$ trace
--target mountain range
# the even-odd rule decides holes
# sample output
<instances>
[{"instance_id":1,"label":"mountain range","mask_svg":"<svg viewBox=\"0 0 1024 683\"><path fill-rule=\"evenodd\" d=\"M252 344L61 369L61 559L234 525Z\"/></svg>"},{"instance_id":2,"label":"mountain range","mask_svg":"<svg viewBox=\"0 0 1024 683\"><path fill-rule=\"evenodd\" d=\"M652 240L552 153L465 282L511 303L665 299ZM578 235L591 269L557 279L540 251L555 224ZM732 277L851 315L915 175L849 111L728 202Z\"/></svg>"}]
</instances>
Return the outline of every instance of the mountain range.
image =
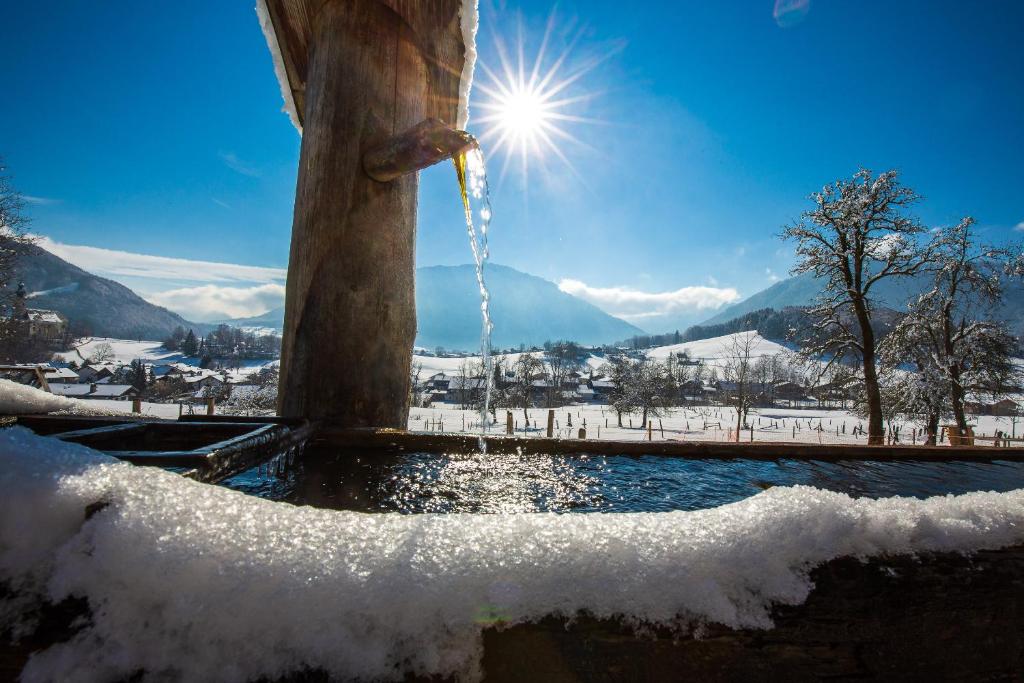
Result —
<instances>
[{"instance_id":1,"label":"mountain range","mask_svg":"<svg viewBox=\"0 0 1024 683\"><path fill-rule=\"evenodd\" d=\"M485 275L491 296L492 344L497 348L539 345L548 340L571 339L586 344L608 343L640 333L641 329L606 313L591 304L560 290L553 282L502 265L488 264ZM439 346L455 350L471 350L479 347L481 322L480 313L480 298L474 267L470 265L420 267L415 275L418 331L416 345L432 349ZM241 327L266 327L280 330L283 326L284 310L282 306L259 316L226 320L228 324Z\"/></svg>"},{"instance_id":2,"label":"mountain range","mask_svg":"<svg viewBox=\"0 0 1024 683\"><path fill-rule=\"evenodd\" d=\"M722 324L758 310L770 308L778 312L793 307L801 307L810 305L823 286L810 272L782 280L740 302L724 308L715 315L703 322L701 327ZM930 285L930 275L920 275L911 277L890 278L879 281L873 288L872 297L879 306L899 312L906 312L909 302L927 290ZM1024 336L1024 282L1010 280L1006 283L1004 295L996 310L996 314L1009 325L1012 332L1019 337Z\"/></svg>"},{"instance_id":3,"label":"mountain range","mask_svg":"<svg viewBox=\"0 0 1024 683\"><path fill-rule=\"evenodd\" d=\"M17 277L24 282L29 293L28 307L55 310L67 316L75 335L157 340L165 339L177 325L205 335L216 323L197 323L145 300L123 285L90 273L33 244L19 260ZM501 265L488 265L487 280L492 294L493 344L504 349L520 345L538 345L548 340L570 339L589 344L605 343L635 335L641 330L560 289L552 282ZM424 267L417 270L416 293L419 331L416 342L419 346L466 350L478 349L480 332L480 301L473 265ZM260 315L222 321L237 327L283 329L284 308L280 307Z\"/></svg>"},{"instance_id":4,"label":"mountain range","mask_svg":"<svg viewBox=\"0 0 1024 683\"><path fill-rule=\"evenodd\" d=\"M35 245L28 245L17 263L16 277L25 284L28 295L26 305L31 308L55 310L69 318L72 332L79 336L100 336L127 339L164 340L175 327L180 326L205 334L213 325L191 322L173 312L148 302L120 283L94 275Z\"/></svg>"}]
</instances>

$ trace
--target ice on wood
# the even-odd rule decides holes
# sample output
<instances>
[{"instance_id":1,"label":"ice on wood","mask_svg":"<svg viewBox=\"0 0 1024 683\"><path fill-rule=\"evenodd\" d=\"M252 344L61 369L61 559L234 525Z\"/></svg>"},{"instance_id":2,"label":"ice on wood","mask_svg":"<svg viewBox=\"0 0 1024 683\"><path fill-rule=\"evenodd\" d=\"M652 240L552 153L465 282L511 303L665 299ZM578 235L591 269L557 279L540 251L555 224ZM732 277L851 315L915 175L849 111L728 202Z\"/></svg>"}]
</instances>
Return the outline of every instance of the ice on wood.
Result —
<instances>
[{"instance_id":1,"label":"ice on wood","mask_svg":"<svg viewBox=\"0 0 1024 683\"><path fill-rule=\"evenodd\" d=\"M400 679L406 674L480 676L482 629L492 623L516 624L552 615L570 617L584 609L599 617L675 627L707 619L734 627L769 627L772 603L799 604L810 592L809 569L834 557L997 548L1024 541L1024 490L919 499L858 499L809 487L774 488L738 503L704 511L638 514L406 515L330 511L265 501L154 469L122 464L82 447L12 428L0 434L0 578L16 589L22 601L34 593L55 601L74 594L88 599L93 619L70 640L33 655L24 676L28 680L117 680L144 669L149 680L249 680L262 676L273 678L305 666L324 669L336 677ZM110 504L85 522L84 507L99 500ZM10 603L0 606L0 615L14 615Z\"/></svg>"}]
</instances>

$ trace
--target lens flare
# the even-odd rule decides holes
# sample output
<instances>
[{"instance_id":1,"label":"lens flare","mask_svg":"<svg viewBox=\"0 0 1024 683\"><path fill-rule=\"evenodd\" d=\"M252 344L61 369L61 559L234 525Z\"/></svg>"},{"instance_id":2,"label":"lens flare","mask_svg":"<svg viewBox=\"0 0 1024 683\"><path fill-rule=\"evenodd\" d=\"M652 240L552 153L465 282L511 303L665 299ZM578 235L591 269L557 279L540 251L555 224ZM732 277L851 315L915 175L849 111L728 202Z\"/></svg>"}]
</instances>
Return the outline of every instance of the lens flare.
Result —
<instances>
[{"instance_id":1,"label":"lens flare","mask_svg":"<svg viewBox=\"0 0 1024 683\"><path fill-rule=\"evenodd\" d=\"M802 22L806 17L810 10L810 0L775 0L773 12L773 17L780 28L788 28L796 25Z\"/></svg>"},{"instance_id":2,"label":"lens flare","mask_svg":"<svg viewBox=\"0 0 1024 683\"><path fill-rule=\"evenodd\" d=\"M551 14L540 47L529 69L524 56L525 48L521 27L515 46L516 59L511 59L505 42L499 35L492 36L492 43L497 47L498 67L492 70L484 60L478 64L484 78L473 85L484 95L484 100L474 103L484 114L474 121L482 125L483 131L479 137L492 158L504 157L499 180L503 179L512 160L519 160L523 177L527 177L530 158L542 161L548 154L558 158L575 174L580 177L562 148L566 143L587 146L568 130L571 125L581 123L600 123L595 119L574 115L571 108L595 97L594 93L576 92L581 78L615 52L609 51L597 58L585 59L569 67L571 54L582 33L582 28L552 61L547 58L556 20Z\"/></svg>"}]
</instances>

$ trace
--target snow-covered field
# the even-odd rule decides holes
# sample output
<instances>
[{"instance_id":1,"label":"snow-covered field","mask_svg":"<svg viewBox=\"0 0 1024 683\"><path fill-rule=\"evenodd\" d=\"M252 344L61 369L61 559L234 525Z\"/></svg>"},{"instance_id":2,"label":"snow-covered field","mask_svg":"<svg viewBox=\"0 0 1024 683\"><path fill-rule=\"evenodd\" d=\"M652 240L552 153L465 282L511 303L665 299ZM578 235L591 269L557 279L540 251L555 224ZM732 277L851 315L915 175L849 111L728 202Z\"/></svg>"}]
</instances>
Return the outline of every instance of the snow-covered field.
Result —
<instances>
[{"instance_id":1,"label":"snow-covered field","mask_svg":"<svg viewBox=\"0 0 1024 683\"><path fill-rule=\"evenodd\" d=\"M867 436L853 436L854 427L866 427L865 421L846 410L752 409L748 419L754 428L740 431L740 442L788 442L834 444L867 444ZM736 412L730 407L707 406L696 408L673 407L664 417L652 419L651 439L655 441L729 441L735 439ZM575 405L555 409L556 423L555 436L561 438L577 438L579 429L585 425L587 439L638 441L648 439L648 431L640 428L640 415L623 416L623 426L619 428L615 412L605 405ZM479 412L445 404L440 407L411 408L408 429L418 432L480 432ZM997 430L1010 434L1024 435L1024 420L1007 417L980 416L974 419L976 436L991 436ZM529 408L529 427L524 432L525 420L522 409L512 410L516 436L546 437L547 408ZM922 424L898 422L901 444L921 443ZM488 425L488 433L495 435L506 434L505 409L498 409L498 422ZM991 441L978 440L977 445L991 445Z\"/></svg>"},{"instance_id":2,"label":"snow-covered field","mask_svg":"<svg viewBox=\"0 0 1024 683\"><path fill-rule=\"evenodd\" d=\"M750 411L748 423L753 429L742 430L739 440L839 444L866 444L867 437L853 434L866 426L865 420L845 410L790 408L761 408ZM722 441L735 440L736 412L732 407L704 406L695 408L675 407L653 421L651 440ZM621 428L615 413L608 405L573 405L555 409L556 423L555 437L577 438L581 427L586 426L586 438L610 440L647 440L648 431L640 428L641 414L623 415ZM750 331L720 337L648 349L645 354L650 358L664 361L669 355L682 353L721 373L736 337L752 334L751 360L766 356L781 355L787 359L796 356L794 351ZM480 432L480 416L475 410L463 410L454 404L440 404L430 408L412 408L408 428L413 431ZM971 421L977 436L993 436L997 430L1011 436L1024 435L1024 418L974 416ZM513 410L514 430L518 436L546 436L547 408L530 408L526 417L521 409ZM422 365L421 380L437 372L457 375L460 366L466 359L417 356L413 360ZM920 443L923 424L911 421L896 421L892 426L899 428L900 443ZM486 427L489 434L505 434L505 409L498 409L497 420ZM597 373L606 362L606 358L590 355L583 372L592 367ZM507 358L511 364L521 354L508 354ZM992 442L978 441L978 445L987 445Z\"/></svg>"},{"instance_id":3,"label":"snow-covered field","mask_svg":"<svg viewBox=\"0 0 1024 683\"><path fill-rule=\"evenodd\" d=\"M734 504L691 512L572 514L365 514L272 502L156 469L123 464L79 445L59 442L16 427L0 431L0 581L9 588L0 600L0 627L14 627L40 603L75 596L87 600L92 614L68 640L33 654L22 680L121 680L143 671L152 680L272 680L309 666L341 680L440 676L471 680L480 678L484 628L496 622L509 626L553 616L570 619L582 611L603 619L625 618L627 624L682 629L708 621L735 627L770 628L772 604L801 604L811 592L810 569L833 558L997 548L1024 542L1024 490L928 498L858 498L805 486L775 487ZM82 511L99 500L107 504L86 521Z\"/></svg>"}]
</instances>

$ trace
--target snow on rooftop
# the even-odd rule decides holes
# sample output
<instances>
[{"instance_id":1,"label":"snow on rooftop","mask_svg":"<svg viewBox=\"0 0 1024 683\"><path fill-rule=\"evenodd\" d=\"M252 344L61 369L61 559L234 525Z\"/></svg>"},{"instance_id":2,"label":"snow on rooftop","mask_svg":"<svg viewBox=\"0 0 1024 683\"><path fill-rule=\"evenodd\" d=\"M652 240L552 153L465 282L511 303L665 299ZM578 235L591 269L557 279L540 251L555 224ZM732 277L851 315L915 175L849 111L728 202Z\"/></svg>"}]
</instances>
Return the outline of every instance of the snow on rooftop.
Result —
<instances>
[{"instance_id":1,"label":"snow on rooftop","mask_svg":"<svg viewBox=\"0 0 1024 683\"><path fill-rule=\"evenodd\" d=\"M64 443L16 427L0 431L0 579L8 582L19 600L85 597L93 615L70 640L33 655L24 674L26 680L121 679L144 669L151 680L246 680L278 677L307 665L339 678L402 679L406 674L479 678L483 628L495 621L509 625L552 616L571 617L584 609L600 618L623 618L632 625L658 624L677 629L692 621L710 620L734 627L771 627L770 605L801 603L810 592L809 569L834 557L996 548L1024 542L1024 490L929 498L858 499L809 487L774 488L737 503L703 511L618 514L371 514L298 507L191 481L163 470L122 464L79 445ZM109 504L85 522L84 507L101 499ZM11 605L0 604L0 615L14 616Z\"/></svg>"}]
</instances>

